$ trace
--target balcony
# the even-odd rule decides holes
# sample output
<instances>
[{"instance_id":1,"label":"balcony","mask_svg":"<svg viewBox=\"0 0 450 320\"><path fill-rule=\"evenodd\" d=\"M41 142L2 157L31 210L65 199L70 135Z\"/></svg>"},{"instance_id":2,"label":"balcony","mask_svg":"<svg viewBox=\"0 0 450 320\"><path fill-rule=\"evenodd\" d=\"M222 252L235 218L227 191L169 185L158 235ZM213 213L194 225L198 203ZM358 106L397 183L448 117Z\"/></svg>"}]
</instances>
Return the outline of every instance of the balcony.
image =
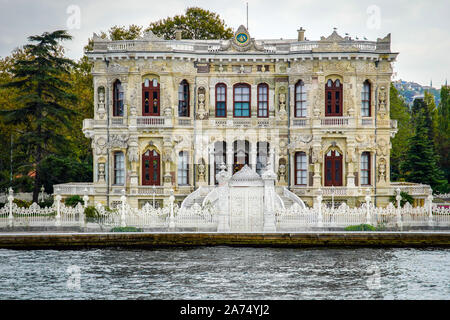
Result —
<instances>
[{"instance_id":1,"label":"balcony","mask_svg":"<svg viewBox=\"0 0 450 320\"><path fill-rule=\"evenodd\" d=\"M349 123L350 117L323 117L325 118L321 118L321 126L324 127L348 127L349 125Z\"/></svg>"},{"instance_id":2,"label":"balcony","mask_svg":"<svg viewBox=\"0 0 450 320\"><path fill-rule=\"evenodd\" d=\"M364 119L365 118L361 119L361 126L366 127L370 127L374 125L374 120L370 118Z\"/></svg>"},{"instance_id":3,"label":"balcony","mask_svg":"<svg viewBox=\"0 0 450 320\"><path fill-rule=\"evenodd\" d=\"M301 119L292 119L292 123L291 126L294 127L305 127L309 126L309 119L303 118Z\"/></svg>"},{"instance_id":4,"label":"balcony","mask_svg":"<svg viewBox=\"0 0 450 320\"><path fill-rule=\"evenodd\" d=\"M163 117L153 116L138 116L137 118L136 116L137 123L137 127L140 128L163 128L170 127L171 125L170 120Z\"/></svg>"}]
</instances>

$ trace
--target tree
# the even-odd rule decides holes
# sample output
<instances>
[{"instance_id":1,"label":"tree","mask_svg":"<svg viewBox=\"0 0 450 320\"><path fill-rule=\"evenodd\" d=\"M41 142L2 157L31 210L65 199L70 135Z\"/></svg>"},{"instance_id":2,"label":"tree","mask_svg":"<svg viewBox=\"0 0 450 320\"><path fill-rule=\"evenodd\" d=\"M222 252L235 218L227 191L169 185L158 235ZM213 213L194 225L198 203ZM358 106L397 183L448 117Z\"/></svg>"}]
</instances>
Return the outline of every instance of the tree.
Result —
<instances>
[{"instance_id":1,"label":"tree","mask_svg":"<svg viewBox=\"0 0 450 320\"><path fill-rule=\"evenodd\" d=\"M24 59L17 59L14 63L11 70L13 77L12 81L2 84L2 88L13 88L19 90L20 94L15 100L18 107L11 110L2 110L1 114L5 123L24 127L24 131L18 136L18 143L26 149L29 156L25 161L29 171L35 171L33 194L33 201L37 202L41 184L41 162L47 155L52 153L59 148L64 148L67 139L59 131L64 127L71 127L70 118L75 115L74 111L64 105L74 103L78 100L75 95L69 92L70 84L64 77L69 75L74 63L69 59L63 57L60 42L61 41L73 39L65 30L58 30L50 33L45 31L42 35L29 36L28 40L33 43L25 45L24 49L28 56Z\"/></svg>"},{"instance_id":2,"label":"tree","mask_svg":"<svg viewBox=\"0 0 450 320\"><path fill-rule=\"evenodd\" d=\"M438 128L436 138L437 143L437 147L440 158L440 166L444 171L447 181L450 181L450 156L449 158L450 150L450 87L446 86L441 87L440 99L440 103L438 109L438 120L437 126Z\"/></svg>"},{"instance_id":3,"label":"tree","mask_svg":"<svg viewBox=\"0 0 450 320\"><path fill-rule=\"evenodd\" d=\"M168 39L175 39L175 30L182 30L182 39L198 39L202 40L215 39L229 39L233 37L233 32L231 28L226 27L225 22L221 20L219 15L213 12L197 7L187 8L184 15L178 15L150 23L150 26L144 31L151 31L156 35Z\"/></svg>"},{"instance_id":4,"label":"tree","mask_svg":"<svg viewBox=\"0 0 450 320\"><path fill-rule=\"evenodd\" d=\"M118 26L116 25L110 28L107 33L103 31L100 32L99 37L106 39L109 37L109 39L114 41L119 40L133 40L139 38L142 34L142 27L137 25L132 24L128 26L128 30L125 26ZM84 48L85 51L93 51L93 39L88 37L88 44Z\"/></svg>"},{"instance_id":5,"label":"tree","mask_svg":"<svg viewBox=\"0 0 450 320\"><path fill-rule=\"evenodd\" d=\"M392 140L391 161L391 179L394 181L401 181L403 176L401 169L401 164L408 150L409 140L413 134L413 129L411 125L411 115L409 111L409 108L400 95L392 83L391 82L390 93L390 118L398 121L398 131L396 135Z\"/></svg>"},{"instance_id":6,"label":"tree","mask_svg":"<svg viewBox=\"0 0 450 320\"><path fill-rule=\"evenodd\" d=\"M409 140L409 147L403 163L401 163L401 168L407 181L428 184L436 192L445 192L447 188L447 182L444 177L442 172L438 165L438 158L435 152L433 142L430 138L429 116L427 105L419 101L414 106L415 111L414 115L415 123L415 133Z\"/></svg>"}]
</instances>

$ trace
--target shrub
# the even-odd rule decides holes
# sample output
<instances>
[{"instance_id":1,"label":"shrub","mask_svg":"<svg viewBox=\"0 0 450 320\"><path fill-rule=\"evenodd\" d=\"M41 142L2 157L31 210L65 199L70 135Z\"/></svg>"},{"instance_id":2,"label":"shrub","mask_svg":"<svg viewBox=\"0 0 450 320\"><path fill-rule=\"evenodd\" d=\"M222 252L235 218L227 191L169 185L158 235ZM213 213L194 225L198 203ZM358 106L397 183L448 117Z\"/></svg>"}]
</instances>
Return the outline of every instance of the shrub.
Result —
<instances>
[{"instance_id":1,"label":"shrub","mask_svg":"<svg viewBox=\"0 0 450 320\"><path fill-rule=\"evenodd\" d=\"M84 202L80 196L79 195L76 195L66 198L64 202L66 206L69 206L74 207L79 203L83 204Z\"/></svg>"},{"instance_id":2,"label":"shrub","mask_svg":"<svg viewBox=\"0 0 450 320\"><path fill-rule=\"evenodd\" d=\"M414 198L406 192L403 192L403 190L400 194L402 198L400 202L400 204L402 207L408 202L412 205L414 201ZM395 207L397 203L396 199L396 196L391 196L390 198L390 202L394 204Z\"/></svg>"},{"instance_id":3,"label":"shrub","mask_svg":"<svg viewBox=\"0 0 450 320\"><path fill-rule=\"evenodd\" d=\"M46 207L51 207L53 204L53 199L51 198L49 198L47 199L42 202L40 202L38 203L41 208Z\"/></svg>"},{"instance_id":4,"label":"shrub","mask_svg":"<svg viewBox=\"0 0 450 320\"><path fill-rule=\"evenodd\" d=\"M133 227L115 227L111 229L111 232L142 232L143 230L139 228Z\"/></svg>"},{"instance_id":5,"label":"shrub","mask_svg":"<svg viewBox=\"0 0 450 320\"><path fill-rule=\"evenodd\" d=\"M98 218L99 216L98 210L93 206L89 206L84 209L84 214L86 218L93 219Z\"/></svg>"},{"instance_id":6,"label":"shrub","mask_svg":"<svg viewBox=\"0 0 450 320\"><path fill-rule=\"evenodd\" d=\"M349 226L345 228L345 231L376 231L376 228L374 226L366 224L363 224L359 225Z\"/></svg>"},{"instance_id":7,"label":"shrub","mask_svg":"<svg viewBox=\"0 0 450 320\"><path fill-rule=\"evenodd\" d=\"M26 201L19 199L14 199L13 202L14 203L19 207L28 208L31 204L31 202Z\"/></svg>"}]
</instances>

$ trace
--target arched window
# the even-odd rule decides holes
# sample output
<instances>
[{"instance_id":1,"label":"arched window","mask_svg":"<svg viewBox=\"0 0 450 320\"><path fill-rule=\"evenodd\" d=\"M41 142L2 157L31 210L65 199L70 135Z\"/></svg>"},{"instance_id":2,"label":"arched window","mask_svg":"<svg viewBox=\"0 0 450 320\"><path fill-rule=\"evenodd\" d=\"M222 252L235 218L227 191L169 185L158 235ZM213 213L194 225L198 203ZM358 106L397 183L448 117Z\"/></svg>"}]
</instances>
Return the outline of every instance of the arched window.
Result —
<instances>
[{"instance_id":1,"label":"arched window","mask_svg":"<svg viewBox=\"0 0 450 320\"><path fill-rule=\"evenodd\" d=\"M218 117L226 117L226 85L222 83L220 83L216 85L216 109L215 116Z\"/></svg>"},{"instance_id":2,"label":"arched window","mask_svg":"<svg viewBox=\"0 0 450 320\"><path fill-rule=\"evenodd\" d=\"M257 89L258 93L258 101L257 99L258 105L258 117L268 117L268 93L269 89L267 84L263 83L258 85Z\"/></svg>"},{"instance_id":3,"label":"arched window","mask_svg":"<svg viewBox=\"0 0 450 320\"><path fill-rule=\"evenodd\" d=\"M178 95L179 96L178 113L179 117L189 117L189 85L187 81L183 80L180 84L179 86Z\"/></svg>"},{"instance_id":4,"label":"arched window","mask_svg":"<svg viewBox=\"0 0 450 320\"><path fill-rule=\"evenodd\" d=\"M363 88L361 96L362 107L361 112L362 117L370 117L371 115L371 106L370 108L371 102L371 87L370 83L367 79L363 84Z\"/></svg>"},{"instance_id":5,"label":"arched window","mask_svg":"<svg viewBox=\"0 0 450 320\"><path fill-rule=\"evenodd\" d=\"M234 117L250 117L250 85L246 84L236 84L234 87L234 108L233 106L234 113Z\"/></svg>"},{"instance_id":6,"label":"arched window","mask_svg":"<svg viewBox=\"0 0 450 320\"><path fill-rule=\"evenodd\" d=\"M307 157L305 152L296 152L295 155L295 184L297 185L306 186L307 184Z\"/></svg>"},{"instance_id":7,"label":"arched window","mask_svg":"<svg viewBox=\"0 0 450 320\"><path fill-rule=\"evenodd\" d=\"M160 157L159 153L155 150L147 150L142 156L142 185L160 185Z\"/></svg>"},{"instance_id":8,"label":"arched window","mask_svg":"<svg viewBox=\"0 0 450 320\"><path fill-rule=\"evenodd\" d=\"M125 162L124 153L122 152L115 152L114 155L114 185L124 185L125 181L125 165L124 160Z\"/></svg>"},{"instance_id":9,"label":"arched window","mask_svg":"<svg viewBox=\"0 0 450 320\"><path fill-rule=\"evenodd\" d=\"M371 169L370 152L363 152L361 156L361 184L362 186L371 184L370 178L371 174Z\"/></svg>"},{"instance_id":10,"label":"arched window","mask_svg":"<svg viewBox=\"0 0 450 320\"><path fill-rule=\"evenodd\" d=\"M124 93L123 88L120 81L116 80L113 85L113 116L123 116L124 114L124 100L123 102L124 97Z\"/></svg>"},{"instance_id":11,"label":"arched window","mask_svg":"<svg viewBox=\"0 0 450 320\"><path fill-rule=\"evenodd\" d=\"M160 116L160 85L157 79L149 80L151 79L146 78L142 84L142 116Z\"/></svg>"},{"instance_id":12,"label":"arched window","mask_svg":"<svg viewBox=\"0 0 450 320\"><path fill-rule=\"evenodd\" d=\"M189 156L187 151L182 151L179 153L178 162L178 185L188 185L189 177L189 169L188 160Z\"/></svg>"},{"instance_id":13,"label":"arched window","mask_svg":"<svg viewBox=\"0 0 450 320\"><path fill-rule=\"evenodd\" d=\"M342 85L339 79L333 82L330 78L327 82L325 86L325 116L343 116L343 109L342 104L343 96L342 98L343 92Z\"/></svg>"},{"instance_id":14,"label":"arched window","mask_svg":"<svg viewBox=\"0 0 450 320\"><path fill-rule=\"evenodd\" d=\"M306 91L304 83L302 80L299 80L295 86L295 117L306 117L307 115L306 102Z\"/></svg>"}]
</instances>

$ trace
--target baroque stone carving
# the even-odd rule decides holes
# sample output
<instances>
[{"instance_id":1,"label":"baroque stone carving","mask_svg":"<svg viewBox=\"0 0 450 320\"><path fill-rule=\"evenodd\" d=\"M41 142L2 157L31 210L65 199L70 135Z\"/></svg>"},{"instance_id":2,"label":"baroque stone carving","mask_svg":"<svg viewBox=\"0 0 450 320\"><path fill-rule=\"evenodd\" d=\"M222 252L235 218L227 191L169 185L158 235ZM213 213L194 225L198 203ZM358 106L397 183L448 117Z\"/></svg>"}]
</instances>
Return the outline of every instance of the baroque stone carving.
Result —
<instances>
[{"instance_id":1,"label":"baroque stone carving","mask_svg":"<svg viewBox=\"0 0 450 320\"><path fill-rule=\"evenodd\" d=\"M198 165L198 181L201 182L205 182L205 176L206 168L203 157L202 159L201 157L200 162Z\"/></svg>"},{"instance_id":2,"label":"baroque stone carving","mask_svg":"<svg viewBox=\"0 0 450 320\"><path fill-rule=\"evenodd\" d=\"M293 137L293 138L288 146L289 150L302 149L308 149L313 138L313 136L311 135L297 135Z\"/></svg>"},{"instance_id":3,"label":"baroque stone carving","mask_svg":"<svg viewBox=\"0 0 450 320\"><path fill-rule=\"evenodd\" d=\"M136 137L132 137L129 139L128 146L128 158L130 162L137 162L139 161L138 144L138 138Z\"/></svg>"},{"instance_id":4,"label":"baroque stone carving","mask_svg":"<svg viewBox=\"0 0 450 320\"><path fill-rule=\"evenodd\" d=\"M105 102L105 88L102 86L101 85L98 89L98 103L97 112L99 116L100 119L104 119L106 113Z\"/></svg>"},{"instance_id":5,"label":"baroque stone carving","mask_svg":"<svg viewBox=\"0 0 450 320\"><path fill-rule=\"evenodd\" d=\"M387 113L386 102L386 91L384 86L380 88L379 100L378 104L379 104L378 108L378 112L383 119L385 118Z\"/></svg>"},{"instance_id":6,"label":"baroque stone carving","mask_svg":"<svg viewBox=\"0 0 450 320\"><path fill-rule=\"evenodd\" d=\"M127 148L128 144L127 142L129 138L128 134L115 134L117 135L112 135L110 136L110 140L108 146L111 148Z\"/></svg>"},{"instance_id":7,"label":"baroque stone carving","mask_svg":"<svg viewBox=\"0 0 450 320\"><path fill-rule=\"evenodd\" d=\"M379 139L377 142L377 155L380 156L387 156L388 150L388 144L386 140L384 139Z\"/></svg>"},{"instance_id":8,"label":"baroque stone carving","mask_svg":"<svg viewBox=\"0 0 450 320\"><path fill-rule=\"evenodd\" d=\"M378 181L386 181L386 160L383 158L382 157L379 161L378 168Z\"/></svg>"},{"instance_id":9,"label":"baroque stone carving","mask_svg":"<svg viewBox=\"0 0 450 320\"><path fill-rule=\"evenodd\" d=\"M97 155L106 155L107 153L107 146L106 139L103 137L98 137L93 147Z\"/></svg>"},{"instance_id":10,"label":"baroque stone carving","mask_svg":"<svg viewBox=\"0 0 450 320\"><path fill-rule=\"evenodd\" d=\"M279 167L278 174L279 178L279 182L282 183L286 182L286 166L284 164L280 164Z\"/></svg>"},{"instance_id":11,"label":"baroque stone carving","mask_svg":"<svg viewBox=\"0 0 450 320\"><path fill-rule=\"evenodd\" d=\"M105 163L99 163L98 166L98 182L104 182L105 180Z\"/></svg>"}]
</instances>

